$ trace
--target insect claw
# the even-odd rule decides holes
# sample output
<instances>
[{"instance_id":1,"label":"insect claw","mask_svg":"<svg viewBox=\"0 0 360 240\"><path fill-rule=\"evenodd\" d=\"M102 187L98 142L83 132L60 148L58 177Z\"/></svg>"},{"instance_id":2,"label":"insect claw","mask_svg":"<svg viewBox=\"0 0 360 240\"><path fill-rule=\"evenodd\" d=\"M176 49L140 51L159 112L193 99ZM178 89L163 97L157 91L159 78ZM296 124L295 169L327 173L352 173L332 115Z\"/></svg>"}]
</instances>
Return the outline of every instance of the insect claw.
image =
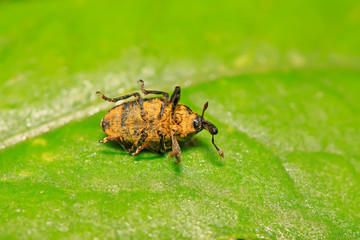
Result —
<instances>
[{"instance_id":1,"label":"insect claw","mask_svg":"<svg viewBox=\"0 0 360 240\"><path fill-rule=\"evenodd\" d=\"M218 152L221 157L224 158L224 156L223 152L219 149L219 151Z\"/></svg>"},{"instance_id":2,"label":"insect claw","mask_svg":"<svg viewBox=\"0 0 360 240\"><path fill-rule=\"evenodd\" d=\"M104 99L105 99L104 95L102 95L104 94L99 91L96 92L96 93L101 95L101 98Z\"/></svg>"}]
</instances>

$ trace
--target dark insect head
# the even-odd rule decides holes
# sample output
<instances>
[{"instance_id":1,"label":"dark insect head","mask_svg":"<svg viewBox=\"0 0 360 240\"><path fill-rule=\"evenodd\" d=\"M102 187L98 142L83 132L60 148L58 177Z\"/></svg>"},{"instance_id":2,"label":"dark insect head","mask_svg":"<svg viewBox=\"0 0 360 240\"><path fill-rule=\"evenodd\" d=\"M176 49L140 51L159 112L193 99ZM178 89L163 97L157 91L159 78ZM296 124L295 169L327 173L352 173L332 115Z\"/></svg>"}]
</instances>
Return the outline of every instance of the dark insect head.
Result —
<instances>
[{"instance_id":1,"label":"dark insect head","mask_svg":"<svg viewBox=\"0 0 360 240\"><path fill-rule=\"evenodd\" d=\"M208 107L208 102L206 102L203 108L202 115L203 116L198 115L194 120L193 123L194 129L198 132L202 130L202 129L206 129L211 135L212 133L212 142L221 157L224 157L224 155L222 151L218 148L214 141L214 134L215 136L218 132L218 130L216 126L210 122L205 120L204 117L204 113L205 111Z\"/></svg>"}]
</instances>

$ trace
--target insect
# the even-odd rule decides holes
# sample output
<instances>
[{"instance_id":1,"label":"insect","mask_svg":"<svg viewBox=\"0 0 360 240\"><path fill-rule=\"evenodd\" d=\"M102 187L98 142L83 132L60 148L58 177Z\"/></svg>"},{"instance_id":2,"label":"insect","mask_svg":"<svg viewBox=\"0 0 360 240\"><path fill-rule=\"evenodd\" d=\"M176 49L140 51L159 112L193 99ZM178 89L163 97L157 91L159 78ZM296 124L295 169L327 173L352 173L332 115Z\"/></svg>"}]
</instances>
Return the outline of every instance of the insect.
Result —
<instances>
[{"instance_id":1,"label":"insect","mask_svg":"<svg viewBox=\"0 0 360 240\"><path fill-rule=\"evenodd\" d=\"M214 136L219 132L214 124L204 119L204 113L208 106L208 102L205 103L201 116L184 104L179 103L181 90L180 86L176 86L174 91L170 98L168 93L162 91L148 90L144 89L144 82L140 79L141 85L141 90L144 95L153 94L162 95L162 97L148 98L142 98L138 92L132 93L116 98L109 98L100 92L97 92L103 100L111 102L117 102L135 96L135 100L125 102L110 109L102 119L101 124L102 129L108 136L103 139L100 143L105 143L109 141L116 141L126 150L133 155L139 154L141 150L146 149L163 154L168 149L172 149L170 155L175 156L177 160L177 164L181 162L181 149L178 142L184 142L188 140L193 136L204 129L208 130L212 136L212 142L221 157L225 157L223 153L217 146L214 141Z\"/></svg>"}]
</instances>

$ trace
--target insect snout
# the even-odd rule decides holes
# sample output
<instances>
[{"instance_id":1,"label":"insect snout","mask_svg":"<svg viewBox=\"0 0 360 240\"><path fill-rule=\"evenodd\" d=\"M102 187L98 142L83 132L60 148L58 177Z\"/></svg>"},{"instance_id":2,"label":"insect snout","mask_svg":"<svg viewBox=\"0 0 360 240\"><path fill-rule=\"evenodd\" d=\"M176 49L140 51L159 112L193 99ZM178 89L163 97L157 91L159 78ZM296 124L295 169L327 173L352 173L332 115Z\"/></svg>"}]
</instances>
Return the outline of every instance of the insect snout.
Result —
<instances>
[{"instance_id":1,"label":"insect snout","mask_svg":"<svg viewBox=\"0 0 360 240\"><path fill-rule=\"evenodd\" d=\"M218 133L218 130L216 126L210 122L205 120L206 119L202 119L202 124L203 128L210 132L210 134L215 135Z\"/></svg>"}]
</instances>

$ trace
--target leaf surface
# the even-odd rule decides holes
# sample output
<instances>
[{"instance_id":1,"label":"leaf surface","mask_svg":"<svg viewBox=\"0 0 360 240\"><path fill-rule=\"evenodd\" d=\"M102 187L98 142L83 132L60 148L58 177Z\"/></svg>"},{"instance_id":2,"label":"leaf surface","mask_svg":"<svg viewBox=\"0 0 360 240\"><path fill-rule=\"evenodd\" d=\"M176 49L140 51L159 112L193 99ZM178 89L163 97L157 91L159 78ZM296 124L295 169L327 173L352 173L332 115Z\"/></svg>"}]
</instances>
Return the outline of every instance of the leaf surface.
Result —
<instances>
[{"instance_id":1,"label":"leaf surface","mask_svg":"<svg viewBox=\"0 0 360 240\"><path fill-rule=\"evenodd\" d=\"M359 238L360 212L360 111L359 22L359 3L348 1L294 1L285 4L275 1L227 3L209 2L156 3L144 1L127 3L113 2L106 3L74 1L30 2L0 2L0 96L0 145L0 230L1 236L18 239L89 238L224 239L354 239ZM204 131L182 146L183 163L175 167L173 158L145 151L134 158L114 143L98 143L105 136L99 125L101 118L115 104L103 102L94 92L100 90L110 96L115 97L139 90L138 78L144 79L147 88L171 92L175 84L182 87L181 102L200 113L205 102L210 101L205 117L220 129L214 140L225 154L225 160L219 157L211 142L211 135Z\"/></svg>"}]
</instances>

